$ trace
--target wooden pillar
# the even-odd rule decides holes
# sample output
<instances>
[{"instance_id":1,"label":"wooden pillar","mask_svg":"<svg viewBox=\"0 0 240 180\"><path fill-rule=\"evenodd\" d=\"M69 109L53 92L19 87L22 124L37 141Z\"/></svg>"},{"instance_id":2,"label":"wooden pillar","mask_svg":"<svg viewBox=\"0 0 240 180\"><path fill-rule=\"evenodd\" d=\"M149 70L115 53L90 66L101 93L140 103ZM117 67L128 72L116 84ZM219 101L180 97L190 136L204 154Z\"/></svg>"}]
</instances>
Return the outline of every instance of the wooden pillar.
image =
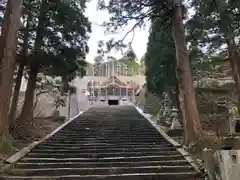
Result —
<instances>
[{"instance_id":1,"label":"wooden pillar","mask_svg":"<svg viewBox=\"0 0 240 180\"><path fill-rule=\"evenodd\" d=\"M105 86L105 101L107 101L107 86Z\"/></svg>"},{"instance_id":2,"label":"wooden pillar","mask_svg":"<svg viewBox=\"0 0 240 180\"><path fill-rule=\"evenodd\" d=\"M108 64L106 64L106 75L108 78Z\"/></svg>"}]
</instances>

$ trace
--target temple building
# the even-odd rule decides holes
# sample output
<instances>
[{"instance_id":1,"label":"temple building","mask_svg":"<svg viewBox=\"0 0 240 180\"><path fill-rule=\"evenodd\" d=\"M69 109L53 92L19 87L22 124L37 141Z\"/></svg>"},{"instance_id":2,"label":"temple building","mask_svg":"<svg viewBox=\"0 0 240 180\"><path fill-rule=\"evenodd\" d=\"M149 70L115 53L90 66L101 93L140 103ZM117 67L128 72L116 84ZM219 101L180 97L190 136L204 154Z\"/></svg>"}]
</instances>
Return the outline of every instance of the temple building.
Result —
<instances>
[{"instance_id":1,"label":"temple building","mask_svg":"<svg viewBox=\"0 0 240 180\"><path fill-rule=\"evenodd\" d=\"M88 80L87 89L90 95L91 100L104 102L110 105L115 105L119 104L120 100L128 101L133 102L135 101L135 96L141 87L145 82L145 76L142 76L138 73L134 72L134 70L129 68L124 64L114 59L110 59L112 60L96 65L96 63L93 67L93 75L92 79Z\"/></svg>"}]
</instances>

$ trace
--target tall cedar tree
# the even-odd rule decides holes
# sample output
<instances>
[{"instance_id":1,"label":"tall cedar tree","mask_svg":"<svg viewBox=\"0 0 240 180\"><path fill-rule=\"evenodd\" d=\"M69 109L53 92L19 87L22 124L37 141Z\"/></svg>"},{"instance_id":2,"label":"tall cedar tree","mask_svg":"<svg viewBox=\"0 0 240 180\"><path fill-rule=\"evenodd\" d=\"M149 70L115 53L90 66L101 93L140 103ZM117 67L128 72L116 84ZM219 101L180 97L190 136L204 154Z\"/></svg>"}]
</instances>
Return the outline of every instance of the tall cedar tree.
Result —
<instances>
[{"instance_id":1,"label":"tall cedar tree","mask_svg":"<svg viewBox=\"0 0 240 180\"><path fill-rule=\"evenodd\" d=\"M171 36L171 30L169 29L166 30L161 27L161 20L158 20L158 18L153 19L153 20L147 46L147 51L145 56L145 60L146 72L145 72L147 84L148 91L160 95L164 92L170 93L173 89L176 90L176 85L177 83L175 70L176 66L176 59L174 42Z\"/></svg>"},{"instance_id":2,"label":"tall cedar tree","mask_svg":"<svg viewBox=\"0 0 240 180\"><path fill-rule=\"evenodd\" d=\"M0 95L1 93L0 102L0 135L1 139L0 150L4 145L4 143L9 135L9 115L8 117L11 96L12 86L13 72L15 61L16 50L17 44L17 33L19 29L20 25L20 21L22 2L21 0L8 0L7 5L7 7L5 11L4 23L2 31L1 40L0 58L2 63L1 72L1 76Z\"/></svg>"}]
</instances>

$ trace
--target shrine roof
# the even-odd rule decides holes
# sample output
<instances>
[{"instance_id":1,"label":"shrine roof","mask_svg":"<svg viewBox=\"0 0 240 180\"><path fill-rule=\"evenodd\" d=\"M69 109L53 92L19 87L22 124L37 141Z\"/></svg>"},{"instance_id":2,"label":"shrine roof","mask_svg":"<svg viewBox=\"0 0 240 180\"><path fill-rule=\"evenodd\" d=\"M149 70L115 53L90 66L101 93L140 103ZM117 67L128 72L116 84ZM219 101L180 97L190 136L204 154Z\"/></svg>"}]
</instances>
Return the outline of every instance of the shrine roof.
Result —
<instances>
[{"instance_id":1,"label":"shrine roof","mask_svg":"<svg viewBox=\"0 0 240 180\"><path fill-rule=\"evenodd\" d=\"M116 76L110 76L112 77L108 77L110 78L106 81L100 84L100 86L108 86L110 84L117 84L119 86L123 87L127 87L128 85L129 84L125 83L117 78Z\"/></svg>"}]
</instances>

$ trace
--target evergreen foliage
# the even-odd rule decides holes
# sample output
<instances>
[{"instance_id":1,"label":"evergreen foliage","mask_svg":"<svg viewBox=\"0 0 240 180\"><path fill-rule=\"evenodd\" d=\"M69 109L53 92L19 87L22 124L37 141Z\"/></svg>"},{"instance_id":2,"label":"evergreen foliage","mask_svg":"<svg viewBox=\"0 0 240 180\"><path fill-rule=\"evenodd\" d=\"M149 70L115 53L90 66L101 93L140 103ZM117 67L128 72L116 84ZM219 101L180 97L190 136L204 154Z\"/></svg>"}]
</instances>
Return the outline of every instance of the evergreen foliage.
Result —
<instances>
[{"instance_id":1,"label":"evergreen foliage","mask_svg":"<svg viewBox=\"0 0 240 180\"><path fill-rule=\"evenodd\" d=\"M163 31L165 30L161 28L161 22L157 19L154 20L152 24L147 47L147 52L145 58L145 60L146 72L145 72L148 91L160 95L164 92L168 92L172 88L176 88L176 72L175 74L176 61L175 48L173 40L171 35L171 31L169 30Z\"/></svg>"},{"instance_id":2,"label":"evergreen foliage","mask_svg":"<svg viewBox=\"0 0 240 180\"><path fill-rule=\"evenodd\" d=\"M27 22L27 16L34 16L31 18L30 27L31 29L29 42L35 42L35 43L29 43L29 48L28 61L29 65L36 66L40 67L40 70L44 72L48 75L59 76L63 77L66 76L72 76L69 80L73 79L80 67L84 67L85 63L84 62L85 56L88 51L87 41L89 37L88 34L91 30L90 24L84 14L85 1L64 1L60 0L54 1L50 1L44 0L42 4L40 0L30 1L25 0L25 7L23 16ZM36 49L36 43L41 43L40 49ZM38 39L36 39L38 34L41 36L39 40L40 42L36 42ZM44 11L44 18L41 17L41 10ZM19 41L20 47L22 47L22 42L21 38ZM42 22L42 28L40 28L40 19ZM25 31L29 31L26 28Z\"/></svg>"}]
</instances>

